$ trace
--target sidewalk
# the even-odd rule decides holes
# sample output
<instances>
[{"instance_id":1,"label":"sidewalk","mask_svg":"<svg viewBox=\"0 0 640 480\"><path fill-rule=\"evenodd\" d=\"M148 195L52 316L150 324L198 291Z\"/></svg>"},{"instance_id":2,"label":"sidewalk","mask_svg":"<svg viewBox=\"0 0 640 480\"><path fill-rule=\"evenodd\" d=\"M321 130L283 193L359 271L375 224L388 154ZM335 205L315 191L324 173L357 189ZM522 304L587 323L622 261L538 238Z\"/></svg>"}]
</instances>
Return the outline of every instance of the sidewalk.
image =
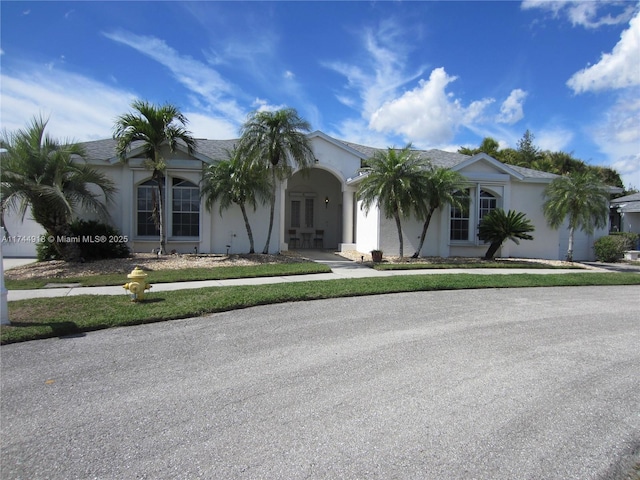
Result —
<instances>
[{"instance_id":1,"label":"sidewalk","mask_svg":"<svg viewBox=\"0 0 640 480\"><path fill-rule=\"evenodd\" d=\"M312 251L304 253L307 257L318 263L326 264L332 269L331 273L236 279L196 281L173 283L160 283L154 284L152 276L148 279L152 286L150 293L178 290L214 287L222 287L244 285L259 285L279 283L331 280L351 278L378 277L388 277L402 275L458 274L462 273L482 275L529 274L543 275L582 272L586 273L610 271L598 264L591 264L589 269L582 270L568 269L485 269L481 268L465 269L427 269L411 270L379 271L329 252ZM8 290L7 300L11 301L27 299L81 295L128 295L122 286L84 287L69 284L68 286L33 290ZM6 268L20 264L12 261L16 259L4 259ZM633 271L640 272L640 268L636 267ZM127 281L123 277L123 284Z\"/></svg>"}]
</instances>

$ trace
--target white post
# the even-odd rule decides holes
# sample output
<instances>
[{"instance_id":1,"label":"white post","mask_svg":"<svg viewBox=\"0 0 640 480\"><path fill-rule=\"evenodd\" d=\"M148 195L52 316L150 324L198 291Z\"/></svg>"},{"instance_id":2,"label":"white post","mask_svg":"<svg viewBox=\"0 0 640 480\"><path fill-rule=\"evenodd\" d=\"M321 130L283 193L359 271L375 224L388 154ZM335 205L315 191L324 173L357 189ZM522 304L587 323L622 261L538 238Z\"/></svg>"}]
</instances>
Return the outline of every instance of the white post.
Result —
<instances>
[{"instance_id":1,"label":"white post","mask_svg":"<svg viewBox=\"0 0 640 480\"><path fill-rule=\"evenodd\" d=\"M0 298L0 325L9 325L10 323L8 314L7 293L7 289L5 288L4 277L3 263L2 244L2 240L5 236L5 231L4 227L0 227L0 232L1 236L0 241Z\"/></svg>"},{"instance_id":2,"label":"white post","mask_svg":"<svg viewBox=\"0 0 640 480\"><path fill-rule=\"evenodd\" d=\"M343 202L342 233L342 243L350 244L353 243L353 236L354 218L353 211L354 205L353 194L354 196L353 190L345 188L343 192Z\"/></svg>"}]
</instances>

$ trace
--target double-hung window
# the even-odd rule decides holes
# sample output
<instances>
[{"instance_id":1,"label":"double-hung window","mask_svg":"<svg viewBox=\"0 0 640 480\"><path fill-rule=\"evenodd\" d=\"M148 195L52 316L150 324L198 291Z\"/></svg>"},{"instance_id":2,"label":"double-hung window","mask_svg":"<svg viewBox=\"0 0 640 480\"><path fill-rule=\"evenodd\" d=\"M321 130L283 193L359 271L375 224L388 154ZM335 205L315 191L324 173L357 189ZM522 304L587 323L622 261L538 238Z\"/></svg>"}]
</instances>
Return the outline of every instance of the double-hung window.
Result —
<instances>
[{"instance_id":1,"label":"double-hung window","mask_svg":"<svg viewBox=\"0 0 640 480\"><path fill-rule=\"evenodd\" d=\"M172 235L176 237L199 237L199 232L200 193L198 186L189 181L178 178L173 178L172 183Z\"/></svg>"}]
</instances>

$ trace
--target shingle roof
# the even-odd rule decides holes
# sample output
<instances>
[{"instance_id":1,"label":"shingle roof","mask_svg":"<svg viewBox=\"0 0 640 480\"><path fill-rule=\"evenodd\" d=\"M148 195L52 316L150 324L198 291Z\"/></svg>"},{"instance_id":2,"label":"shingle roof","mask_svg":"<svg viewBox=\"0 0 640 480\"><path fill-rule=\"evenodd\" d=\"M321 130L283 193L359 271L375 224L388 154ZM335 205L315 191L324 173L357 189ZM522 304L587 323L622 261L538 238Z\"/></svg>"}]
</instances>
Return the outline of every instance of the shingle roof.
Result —
<instances>
[{"instance_id":1,"label":"shingle roof","mask_svg":"<svg viewBox=\"0 0 640 480\"><path fill-rule=\"evenodd\" d=\"M428 150L417 150L415 151L420 157L429 159L434 166L448 168L452 168L472 157L467 155L455 152L450 152L433 149ZM528 178L550 179L551 180L557 177L555 174L507 164L509 168ZM383 149L365 146L345 141L340 142L362 153L368 157L372 156L378 151Z\"/></svg>"},{"instance_id":2,"label":"shingle roof","mask_svg":"<svg viewBox=\"0 0 640 480\"><path fill-rule=\"evenodd\" d=\"M240 139L217 140L197 139L197 153L212 160L227 159L227 151L232 150L238 143ZM448 168L453 168L472 157L456 152L450 152L435 149L414 151L421 157L429 159L434 166ZM115 157L116 139L104 139L81 143L87 153L88 160L105 162ZM558 176L550 173L509 165L507 166L527 178L544 179L552 179ZM368 157L374 156L375 152L383 149L366 146L342 140L334 139L338 142ZM142 142L135 142L131 148L135 149Z\"/></svg>"},{"instance_id":3,"label":"shingle roof","mask_svg":"<svg viewBox=\"0 0 640 480\"><path fill-rule=\"evenodd\" d=\"M633 194L613 199L611 201L612 204L617 204L631 202L639 201L640 203L640 193L635 193Z\"/></svg>"}]
</instances>

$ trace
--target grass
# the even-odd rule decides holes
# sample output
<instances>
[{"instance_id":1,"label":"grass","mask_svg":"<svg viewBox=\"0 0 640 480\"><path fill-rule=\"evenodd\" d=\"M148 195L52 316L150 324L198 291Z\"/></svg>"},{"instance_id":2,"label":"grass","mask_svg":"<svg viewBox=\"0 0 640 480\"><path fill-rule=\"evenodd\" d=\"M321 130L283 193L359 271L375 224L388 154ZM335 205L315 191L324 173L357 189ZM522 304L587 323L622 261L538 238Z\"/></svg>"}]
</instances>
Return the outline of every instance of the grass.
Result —
<instances>
[{"instance_id":1,"label":"grass","mask_svg":"<svg viewBox=\"0 0 640 480\"><path fill-rule=\"evenodd\" d=\"M12 325L0 327L0 342L4 344L51 337L70 335L99 329L148 323L198 316L218 312L276 303L403 292L488 288L606 285L640 285L640 275L628 273L571 273L539 275L533 274L478 275L471 274L402 276L321 281L293 282L263 285L209 288L151 293L144 303L131 303L128 296L80 296L34 299L9 302L9 315Z\"/></svg>"},{"instance_id":2,"label":"grass","mask_svg":"<svg viewBox=\"0 0 640 480\"><path fill-rule=\"evenodd\" d=\"M377 270L408 270L431 269L454 269L487 268L510 269L524 268L529 269L582 269L578 266L557 266L541 263L506 261L484 261L481 262L445 263L422 263L418 262L396 263L377 263L373 264L373 268Z\"/></svg>"},{"instance_id":3,"label":"grass","mask_svg":"<svg viewBox=\"0 0 640 480\"><path fill-rule=\"evenodd\" d=\"M176 270L159 270L148 273L152 283L164 283L209 280L219 280L239 278L248 278L325 273L332 271L329 266L311 262L298 263L266 264L247 266L236 266L209 268L191 268ZM100 275L43 279L5 280L5 285L8 290L29 289L37 289L53 283L68 284L79 284L83 286L99 286L122 285L128 281L126 274L120 273L113 273Z\"/></svg>"}]
</instances>

